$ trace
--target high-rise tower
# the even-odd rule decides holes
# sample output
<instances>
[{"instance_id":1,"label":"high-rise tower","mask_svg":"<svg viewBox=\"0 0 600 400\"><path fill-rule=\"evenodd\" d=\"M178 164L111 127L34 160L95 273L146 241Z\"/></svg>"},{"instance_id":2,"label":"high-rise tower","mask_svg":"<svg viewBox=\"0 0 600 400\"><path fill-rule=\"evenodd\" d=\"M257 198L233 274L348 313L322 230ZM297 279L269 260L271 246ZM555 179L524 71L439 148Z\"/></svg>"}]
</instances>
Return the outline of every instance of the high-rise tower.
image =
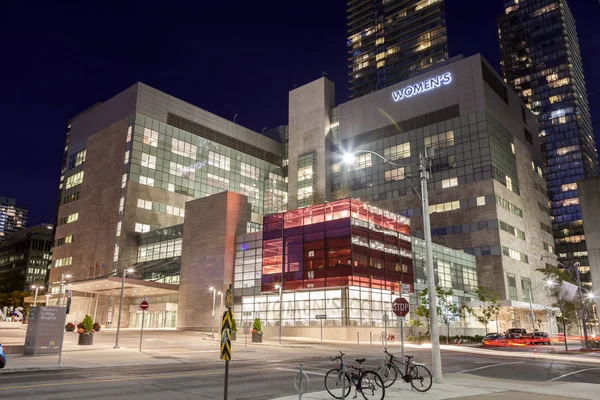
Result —
<instances>
[{"instance_id":1,"label":"high-rise tower","mask_svg":"<svg viewBox=\"0 0 600 400\"><path fill-rule=\"evenodd\" d=\"M356 98L407 79L414 72L420 70L436 62L446 60L448 56L444 0L349 0L347 4L348 46L348 58L350 93L350 98Z\"/></svg>"},{"instance_id":2,"label":"high-rise tower","mask_svg":"<svg viewBox=\"0 0 600 400\"><path fill-rule=\"evenodd\" d=\"M598 172L598 162L575 23L574 19L565 0L504 0L505 14L498 17L499 37L504 78L511 85L537 117L545 167L545 175L548 191L556 252L561 262L571 266L578 261L583 268L589 267L578 194L577 181Z\"/></svg>"}]
</instances>

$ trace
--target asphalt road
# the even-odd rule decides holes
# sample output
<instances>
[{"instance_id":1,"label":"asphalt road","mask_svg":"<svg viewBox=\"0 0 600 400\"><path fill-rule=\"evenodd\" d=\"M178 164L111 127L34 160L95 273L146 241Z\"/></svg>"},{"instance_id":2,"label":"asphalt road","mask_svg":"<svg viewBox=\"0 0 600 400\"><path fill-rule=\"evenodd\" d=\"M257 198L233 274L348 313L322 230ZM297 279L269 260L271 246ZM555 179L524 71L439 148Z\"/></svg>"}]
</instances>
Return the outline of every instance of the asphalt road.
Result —
<instances>
[{"instance_id":1,"label":"asphalt road","mask_svg":"<svg viewBox=\"0 0 600 400\"><path fill-rule=\"evenodd\" d=\"M49 399L84 398L119 400L124 399L223 399L224 362L214 361L214 354L199 362L194 362L103 368L83 368L40 371L0 372L0 398L45 400ZM359 348L339 345L334 347L266 347L257 352L255 359L232 361L230 365L229 399L248 400L270 399L295 394L292 380L301 362L310 378L310 392L324 390L323 378L325 373L334 366L327 356L335 354L337 347L347 353L346 360L353 364L355 358L366 357L368 365L377 366L382 355L380 348ZM592 383L600 383L600 365L594 364L516 358L449 352L443 352L444 374L471 374L485 377L529 381L542 381L555 380ZM430 364L430 349L410 349L420 363Z\"/></svg>"}]
</instances>

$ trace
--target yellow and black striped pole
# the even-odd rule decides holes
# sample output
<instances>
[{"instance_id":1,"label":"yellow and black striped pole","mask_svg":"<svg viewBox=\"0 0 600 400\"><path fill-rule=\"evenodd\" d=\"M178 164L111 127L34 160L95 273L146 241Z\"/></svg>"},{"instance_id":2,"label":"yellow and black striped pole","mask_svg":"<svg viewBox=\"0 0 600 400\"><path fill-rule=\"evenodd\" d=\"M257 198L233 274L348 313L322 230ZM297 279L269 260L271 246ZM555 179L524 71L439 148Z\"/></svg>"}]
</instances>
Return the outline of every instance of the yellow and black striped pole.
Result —
<instances>
[{"instance_id":1,"label":"yellow and black striped pole","mask_svg":"<svg viewBox=\"0 0 600 400\"><path fill-rule=\"evenodd\" d=\"M225 360L224 394L223 400L227 400L228 396L228 385L229 363L232 354L231 349L231 336L232 320L233 292L230 284L225 297L225 303L227 310L223 313L221 327L220 354L220 359Z\"/></svg>"}]
</instances>

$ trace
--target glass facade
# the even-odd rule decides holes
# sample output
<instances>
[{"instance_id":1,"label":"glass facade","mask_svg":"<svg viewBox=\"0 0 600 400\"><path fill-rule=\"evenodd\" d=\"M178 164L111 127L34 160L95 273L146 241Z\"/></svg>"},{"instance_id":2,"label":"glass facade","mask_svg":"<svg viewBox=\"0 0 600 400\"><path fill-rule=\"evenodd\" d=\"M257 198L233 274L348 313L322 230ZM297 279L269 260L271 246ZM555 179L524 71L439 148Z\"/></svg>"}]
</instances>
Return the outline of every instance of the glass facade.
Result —
<instances>
[{"instance_id":1,"label":"glass facade","mask_svg":"<svg viewBox=\"0 0 600 400\"><path fill-rule=\"evenodd\" d=\"M595 146L575 22L565 0L504 0L505 14L498 18L503 73L506 80L537 117L544 158L544 169L550 203L550 208L556 248L560 261L568 265L579 262L586 267L588 262L576 181L598 173L597 151Z\"/></svg>"},{"instance_id":2,"label":"glass facade","mask_svg":"<svg viewBox=\"0 0 600 400\"><path fill-rule=\"evenodd\" d=\"M444 0L349 0L347 4L348 36L348 61L350 80L350 98L355 98L389 86L407 79L410 74L425 68L432 64L448 58Z\"/></svg>"},{"instance_id":3,"label":"glass facade","mask_svg":"<svg viewBox=\"0 0 600 400\"><path fill-rule=\"evenodd\" d=\"M27 211L25 208L17 206L15 199L4 197L0 197L0 244L5 240L7 235L19 231L25 227L27 219Z\"/></svg>"}]
</instances>

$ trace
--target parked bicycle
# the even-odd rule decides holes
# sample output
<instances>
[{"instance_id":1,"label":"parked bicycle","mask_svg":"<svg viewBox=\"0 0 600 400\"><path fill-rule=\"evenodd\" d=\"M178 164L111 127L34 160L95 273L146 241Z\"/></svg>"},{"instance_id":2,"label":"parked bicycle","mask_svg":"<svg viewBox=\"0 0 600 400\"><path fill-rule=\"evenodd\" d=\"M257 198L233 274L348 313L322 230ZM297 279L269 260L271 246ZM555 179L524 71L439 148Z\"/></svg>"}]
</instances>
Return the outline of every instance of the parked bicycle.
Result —
<instances>
[{"instance_id":1,"label":"parked bicycle","mask_svg":"<svg viewBox=\"0 0 600 400\"><path fill-rule=\"evenodd\" d=\"M359 364L358 367L346 364L343 359L344 354L340 351L338 356L329 358L332 362L339 361L338 368L334 368L327 372L324 380L326 389L330 395L337 399L342 399L347 397L350 393L352 385L355 387L355 399L360 391L365 400L383 400L385 396L385 387L382 379L376 372L365 369L362 364L366 358L356 359Z\"/></svg>"},{"instance_id":2,"label":"parked bicycle","mask_svg":"<svg viewBox=\"0 0 600 400\"><path fill-rule=\"evenodd\" d=\"M385 387L389 387L396 382L399 373L404 381L411 384L414 389L420 392L426 392L432 387L432 376L430 372L423 364L415 363L413 361L414 356L406 355L405 354L406 362L399 360L385 348L384 352L386 356L383 363L380 373L383 379Z\"/></svg>"},{"instance_id":3,"label":"parked bicycle","mask_svg":"<svg viewBox=\"0 0 600 400\"><path fill-rule=\"evenodd\" d=\"M392 334L386 334L386 332L382 332L380 336L380 341L384 342L388 341L386 342L394 343L395 341L395 336Z\"/></svg>"}]
</instances>

